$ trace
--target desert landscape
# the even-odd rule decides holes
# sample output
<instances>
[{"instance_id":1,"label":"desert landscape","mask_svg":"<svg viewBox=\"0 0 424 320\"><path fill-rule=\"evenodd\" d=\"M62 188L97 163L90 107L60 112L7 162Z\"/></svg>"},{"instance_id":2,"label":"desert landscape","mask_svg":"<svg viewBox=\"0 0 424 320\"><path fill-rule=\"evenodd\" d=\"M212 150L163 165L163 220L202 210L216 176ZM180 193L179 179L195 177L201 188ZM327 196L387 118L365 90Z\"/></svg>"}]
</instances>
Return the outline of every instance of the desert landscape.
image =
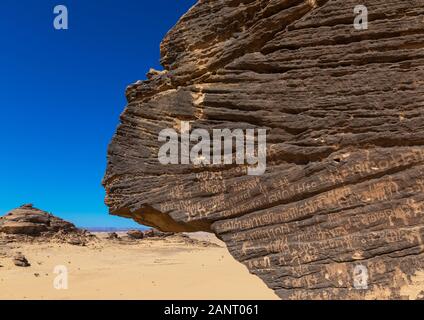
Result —
<instances>
[{"instance_id":1,"label":"desert landscape","mask_svg":"<svg viewBox=\"0 0 424 320\"><path fill-rule=\"evenodd\" d=\"M224 244L213 235L208 233L178 234L167 234L152 230L132 230L127 232L97 233L84 232L55 217L55 223L60 226L54 231L48 231L52 219L47 213L27 205L13 211L11 215L0 219L0 299L141 299L276 299L275 294L258 278L249 274L247 268L235 261L228 252ZM54 273L57 266L65 266L68 272L68 289L55 289L55 278L60 274Z\"/></svg>"},{"instance_id":2,"label":"desert landscape","mask_svg":"<svg viewBox=\"0 0 424 320\"><path fill-rule=\"evenodd\" d=\"M212 0L148 1L134 0L96 5L96 1L80 1L54 12L37 4L26 10L37 18L29 29L23 24L8 44L9 30L15 30L25 11L16 5L13 23L1 25L7 56L0 69L5 69L0 100L6 107L1 137L8 138L5 154L0 160L4 190L0 193L3 212L30 200L46 206L41 211L31 204L23 205L0 218L0 299L268 299L295 300L424 300L424 0ZM88 221L96 227L118 226L104 232L81 228ZM53 19L48 33L46 27L49 18Z\"/></svg>"}]
</instances>

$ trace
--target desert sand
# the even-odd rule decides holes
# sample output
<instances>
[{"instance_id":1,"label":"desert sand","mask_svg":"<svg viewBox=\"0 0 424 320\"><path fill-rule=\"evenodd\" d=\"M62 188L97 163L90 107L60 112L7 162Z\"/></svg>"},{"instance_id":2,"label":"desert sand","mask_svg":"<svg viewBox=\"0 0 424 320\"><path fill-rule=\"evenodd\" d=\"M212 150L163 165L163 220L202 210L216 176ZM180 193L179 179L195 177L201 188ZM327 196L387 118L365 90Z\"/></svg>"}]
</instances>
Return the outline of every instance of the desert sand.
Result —
<instances>
[{"instance_id":1,"label":"desert sand","mask_svg":"<svg viewBox=\"0 0 424 320\"><path fill-rule=\"evenodd\" d=\"M96 234L98 240L86 246L78 246L56 243L18 243L8 244L8 252L22 252L32 265L26 268L15 266L9 256L0 256L0 299L206 299L277 299L276 295L258 278L250 274L244 266L233 259L222 242L210 235L194 234L190 237L218 244L213 246L196 243L190 244L173 237L162 239L145 239L131 243L106 240L104 234ZM53 285L55 277L54 268L59 265L65 266L68 271L68 289L56 290Z\"/></svg>"}]
</instances>

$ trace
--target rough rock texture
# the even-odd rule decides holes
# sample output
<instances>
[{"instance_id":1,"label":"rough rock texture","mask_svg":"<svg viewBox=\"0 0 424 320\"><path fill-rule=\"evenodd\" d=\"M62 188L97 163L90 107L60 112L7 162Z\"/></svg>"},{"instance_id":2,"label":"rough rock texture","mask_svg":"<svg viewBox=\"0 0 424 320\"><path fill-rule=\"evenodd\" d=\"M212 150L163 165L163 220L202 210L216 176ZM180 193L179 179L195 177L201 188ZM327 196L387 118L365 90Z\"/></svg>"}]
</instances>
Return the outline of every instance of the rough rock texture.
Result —
<instances>
[{"instance_id":1,"label":"rough rock texture","mask_svg":"<svg viewBox=\"0 0 424 320\"><path fill-rule=\"evenodd\" d=\"M0 237L4 241L8 240L13 242L15 240L23 241L27 240L32 241L36 239L47 240L55 240L76 245L84 245L90 238L92 236L85 231L79 229L73 224L57 217L47 212L34 208L32 204L27 204L11 211L4 216L0 218Z\"/></svg>"},{"instance_id":2,"label":"rough rock texture","mask_svg":"<svg viewBox=\"0 0 424 320\"><path fill-rule=\"evenodd\" d=\"M107 192L106 202L111 212L166 231L210 231L226 242L231 254L284 299L330 299L418 298L419 280L424 271L424 0L309 0L200 0L168 34L161 45L163 72L149 71L149 80L132 85L127 90L128 105L121 117L121 123L108 151L108 166L104 181ZM246 166L223 166L161 165L158 161L158 133L165 128L178 128L181 120L192 121L192 128L204 128L210 131L215 128L267 128L267 166L264 176L246 176ZM359 4L367 6L369 13L369 30L354 30L354 7ZM365 269L367 288L358 288L354 282Z\"/></svg>"}]
</instances>

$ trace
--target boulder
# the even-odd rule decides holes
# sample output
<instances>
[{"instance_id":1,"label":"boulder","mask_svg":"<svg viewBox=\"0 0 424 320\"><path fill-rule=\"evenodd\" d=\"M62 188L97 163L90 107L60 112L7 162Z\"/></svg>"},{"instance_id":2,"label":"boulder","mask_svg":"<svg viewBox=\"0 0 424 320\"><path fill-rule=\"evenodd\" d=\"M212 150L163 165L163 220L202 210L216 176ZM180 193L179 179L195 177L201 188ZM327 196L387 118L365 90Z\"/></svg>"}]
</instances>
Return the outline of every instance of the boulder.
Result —
<instances>
[{"instance_id":1,"label":"boulder","mask_svg":"<svg viewBox=\"0 0 424 320\"><path fill-rule=\"evenodd\" d=\"M22 267L27 267L31 266L27 259L23 254L19 252L20 253L15 254L13 258L13 262L15 266Z\"/></svg>"},{"instance_id":2,"label":"boulder","mask_svg":"<svg viewBox=\"0 0 424 320\"><path fill-rule=\"evenodd\" d=\"M126 92L128 103L108 150L107 170L103 182L107 193L106 202L112 214L129 218L165 232L211 231L225 242L232 255L284 299L416 299L421 276L424 271L424 87L423 25L424 7L423 0L364 0L359 3L368 9L368 28L354 28L356 0L259 0L245 1L223 0L219 1L199 1L166 36L161 45L163 72L150 72L149 79L129 86ZM260 176L248 175L253 164L185 164L181 158L177 164L164 165L157 159L164 142L157 139L162 129L174 130L181 138L184 121L190 121L190 130L202 129L211 134L214 129L267 130L266 171Z\"/></svg>"},{"instance_id":3,"label":"boulder","mask_svg":"<svg viewBox=\"0 0 424 320\"><path fill-rule=\"evenodd\" d=\"M106 239L111 240L115 240L119 239L119 235L115 232L110 232L112 233L108 233Z\"/></svg>"},{"instance_id":4,"label":"boulder","mask_svg":"<svg viewBox=\"0 0 424 320\"><path fill-rule=\"evenodd\" d=\"M131 230L127 232L127 236L132 239L143 239L144 237L144 233L142 231L138 230Z\"/></svg>"},{"instance_id":5,"label":"boulder","mask_svg":"<svg viewBox=\"0 0 424 320\"><path fill-rule=\"evenodd\" d=\"M154 229L150 229L143 231L144 238L164 238L172 235L175 233L169 232L163 232L153 228Z\"/></svg>"}]
</instances>

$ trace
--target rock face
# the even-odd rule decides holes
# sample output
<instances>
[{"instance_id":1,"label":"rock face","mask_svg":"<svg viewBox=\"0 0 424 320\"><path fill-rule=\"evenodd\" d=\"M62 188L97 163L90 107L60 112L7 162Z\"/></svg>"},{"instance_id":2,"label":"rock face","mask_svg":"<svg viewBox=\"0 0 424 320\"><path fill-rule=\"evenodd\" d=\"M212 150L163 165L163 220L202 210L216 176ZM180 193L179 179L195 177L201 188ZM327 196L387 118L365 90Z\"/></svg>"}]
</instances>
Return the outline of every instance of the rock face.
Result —
<instances>
[{"instance_id":1,"label":"rock face","mask_svg":"<svg viewBox=\"0 0 424 320\"><path fill-rule=\"evenodd\" d=\"M399 1L395 0L273 0L200 0L168 34L161 45L163 72L149 72L149 80L131 85L126 91L128 103L108 152L108 165L104 183L107 193L106 202L112 214L132 218L142 224L172 232L210 231L225 241L232 255L284 299L373 299L418 298L420 278L424 271L424 0ZM267 128L267 169L262 176L246 176L246 166L226 165L201 166L185 165L161 165L158 160L158 151L163 143L158 141L159 132L166 128L180 129L181 121L191 121L191 129L230 129ZM354 29L354 7L360 3L368 8L368 29Z\"/></svg>"}]
</instances>

